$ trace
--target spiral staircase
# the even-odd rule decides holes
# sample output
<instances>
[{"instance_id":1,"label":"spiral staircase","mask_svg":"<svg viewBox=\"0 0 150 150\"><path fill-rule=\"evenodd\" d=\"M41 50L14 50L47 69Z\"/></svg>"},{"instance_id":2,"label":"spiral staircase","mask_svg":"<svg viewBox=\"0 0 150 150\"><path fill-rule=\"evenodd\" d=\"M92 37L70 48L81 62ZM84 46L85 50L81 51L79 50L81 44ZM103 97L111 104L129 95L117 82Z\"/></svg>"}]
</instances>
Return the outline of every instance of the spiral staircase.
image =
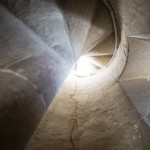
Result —
<instances>
[{"instance_id":1,"label":"spiral staircase","mask_svg":"<svg viewBox=\"0 0 150 150\"><path fill-rule=\"evenodd\" d=\"M137 31L128 24L130 20L120 13L117 6L118 2L103 0L104 1L94 0L36 0L0 0L0 58L1 56L0 65L0 93L0 122L0 149L7 150L23 150L28 142L47 109L65 80L72 66L76 73L75 75L80 81L77 82L74 76L73 86L64 90L58 99L71 99L75 103L73 115L73 124L68 137L71 147L67 148L75 150L80 149L76 144L79 140L74 140L78 135L77 114L78 102L82 111L82 102L76 100L84 97L84 90L87 86L87 96L85 99L94 99L94 94L88 95L93 88L100 99L104 100L99 91L108 99L112 99L104 91L108 91L112 93L114 88L115 93L112 97L115 99L121 95L125 100L127 94L134 106L145 122L149 125L149 91L140 89L149 89L149 79L143 81L143 77L150 72L146 72L146 67L149 62L147 57L149 49L149 34L143 34L149 32L149 22L143 21L146 25L141 29L141 24L137 22ZM149 135L149 127L143 127L142 124L134 124L135 135L131 137L133 141L137 138L141 139L137 125L141 125L143 134L147 132L142 138L148 139ZM143 73L139 80L135 78L141 73L134 68L138 62L136 59L135 51L140 47L140 43L146 52L142 52L140 48L137 52L140 63L145 58L146 63L144 67L139 64L139 68ZM81 59L91 66L91 70L87 72L83 71L82 74L78 73ZM126 62L128 51L128 41L130 51L126 68L123 73ZM140 91L140 98L145 100L141 101L134 95ZM133 6L142 7L138 2L131 2ZM148 140L146 140L145 149L146 150L150 147ZM116 122L112 122L115 128L121 128ZM92 111L99 111L99 108L93 106ZM137 112L134 110L133 116L138 119ZM52 149L61 149L57 144ZM92 106L91 102L86 102L87 104ZM60 144L65 143L63 138ZM104 114L107 110L100 111ZM46 146L43 150L50 149ZM67 98L67 92L71 93ZM95 104L101 103L95 100ZM68 105L64 101L64 107ZM146 1L147 7L150 2ZM35 137L34 142L39 140ZM137 39L142 41L137 43ZM88 67L84 65L82 69ZM117 141L109 140L113 143ZM121 90L120 85L125 92ZM28 148L35 149L32 146ZM136 85L141 88L137 89ZM130 34L130 27L132 32ZM67 147L66 145L61 147ZM99 148L103 149L103 146Z\"/></svg>"}]
</instances>

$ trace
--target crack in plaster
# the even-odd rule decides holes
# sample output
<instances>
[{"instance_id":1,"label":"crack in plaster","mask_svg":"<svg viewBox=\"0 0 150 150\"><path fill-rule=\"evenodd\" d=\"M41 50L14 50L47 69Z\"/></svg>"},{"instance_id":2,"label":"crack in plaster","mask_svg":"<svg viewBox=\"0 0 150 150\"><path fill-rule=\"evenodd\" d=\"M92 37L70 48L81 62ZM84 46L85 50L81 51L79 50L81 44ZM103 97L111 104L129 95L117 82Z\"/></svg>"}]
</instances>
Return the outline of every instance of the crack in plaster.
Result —
<instances>
[{"instance_id":1,"label":"crack in plaster","mask_svg":"<svg viewBox=\"0 0 150 150\"><path fill-rule=\"evenodd\" d=\"M75 79L75 88L74 93L70 95L71 99L75 102L75 109L73 115L73 124L71 130L70 137L70 141L73 148L73 150L76 150L75 145L73 139L72 135L73 137L73 132L75 128L76 126L77 128L77 117L78 103L77 99L75 99L75 96L77 92L77 83Z\"/></svg>"},{"instance_id":2,"label":"crack in plaster","mask_svg":"<svg viewBox=\"0 0 150 150\"><path fill-rule=\"evenodd\" d=\"M5 73L7 73L15 76L18 77L23 80L27 82L39 93L41 94L40 95L41 99L44 106L45 109L46 107L46 105L45 100L41 92L40 91L40 89L36 86L38 85L36 85L32 82L26 77L10 69L0 69L0 72Z\"/></svg>"}]
</instances>

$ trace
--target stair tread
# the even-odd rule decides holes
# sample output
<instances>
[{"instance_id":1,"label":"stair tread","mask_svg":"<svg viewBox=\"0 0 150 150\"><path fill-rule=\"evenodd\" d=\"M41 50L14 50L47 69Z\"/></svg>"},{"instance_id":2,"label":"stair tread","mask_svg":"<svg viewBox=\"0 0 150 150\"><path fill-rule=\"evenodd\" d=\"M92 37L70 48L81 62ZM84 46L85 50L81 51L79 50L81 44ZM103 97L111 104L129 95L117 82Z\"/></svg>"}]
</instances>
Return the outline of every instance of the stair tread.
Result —
<instances>
[{"instance_id":1,"label":"stair tread","mask_svg":"<svg viewBox=\"0 0 150 150\"><path fill-rule=\"evenodd\" d=\"M113 32L112 34L111 34L101 42L96 45L93 49L89 51L86 55L91 56L100 56L109 55L113 55L115 44L115 36Z\"/></svg>"},{"instance_id":2,"label":"stair tread","mask_svg":"<svg viewBox=\"0 0 150 150\"><path fill-rule=\"evenodd\" d=\"M98 67L103 68L110 60L112 56L102 56L98 57L89 57L89 62L97 66Z\"/></svg>"},{"instance_id":3,"label":"stair tread","mask_svg":"<svg viewBox=\"0 0 150 150\"><path fill-rule=\"evenodd\" d=\"M120 79L120 81L134 80L136 79L149 78L150 76L150 65L149 61L150 55L150 44L148 38L150 38L150 34L143 34L130 38L129 39L129 56L127 62L126 67Z\"/></svg>"}]
</instances>

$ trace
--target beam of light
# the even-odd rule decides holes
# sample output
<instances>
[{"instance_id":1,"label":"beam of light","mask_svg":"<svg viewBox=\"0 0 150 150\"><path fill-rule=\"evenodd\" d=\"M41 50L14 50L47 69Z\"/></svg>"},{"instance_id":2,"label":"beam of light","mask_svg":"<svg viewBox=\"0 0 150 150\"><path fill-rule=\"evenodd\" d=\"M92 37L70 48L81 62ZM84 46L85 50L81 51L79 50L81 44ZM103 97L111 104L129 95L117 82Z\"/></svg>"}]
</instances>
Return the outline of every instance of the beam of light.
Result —
<instances>
[{"instance_id":1,"label":"beam of light","mask_svg":"<svg viewBox=\"0 0 150 150\"><path fill-rule=\"evenodd\" d=\"M75 68L75 75L81 77L92 75L94 73L98 70L98 68L90 62L90 57L82 56L77 62Z\"/></svg>"}]
</instances>

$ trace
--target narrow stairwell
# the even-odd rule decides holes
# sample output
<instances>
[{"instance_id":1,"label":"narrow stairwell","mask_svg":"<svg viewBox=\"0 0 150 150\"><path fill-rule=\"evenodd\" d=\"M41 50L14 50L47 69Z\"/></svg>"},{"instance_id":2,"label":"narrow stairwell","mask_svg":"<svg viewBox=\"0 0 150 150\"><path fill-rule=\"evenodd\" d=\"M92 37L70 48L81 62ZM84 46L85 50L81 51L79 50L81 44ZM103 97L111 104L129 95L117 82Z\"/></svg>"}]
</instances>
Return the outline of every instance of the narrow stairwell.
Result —
<instances>
[{"instance_id":1,"label":"narrow stairwell","mask_svg":"<svg viewBox=\"0 0 150 150\"><path fill-rule=\"evenodd\" d=\"M0 134L0 149L5 150L111 150L150 150L150 127L149 76L149 48L150 34L140 34L150 32L149 12L150 0L137 1L123 0L116 1L108 0L49 0L0 0L0 41ZM78 61L84 56L93 69L90 73L82 76L77 75L77 71ZM128 52L128 42L129 44L129 55ZM75 68L71 69L72 65Z\"/></svg>"}]
</instances>

